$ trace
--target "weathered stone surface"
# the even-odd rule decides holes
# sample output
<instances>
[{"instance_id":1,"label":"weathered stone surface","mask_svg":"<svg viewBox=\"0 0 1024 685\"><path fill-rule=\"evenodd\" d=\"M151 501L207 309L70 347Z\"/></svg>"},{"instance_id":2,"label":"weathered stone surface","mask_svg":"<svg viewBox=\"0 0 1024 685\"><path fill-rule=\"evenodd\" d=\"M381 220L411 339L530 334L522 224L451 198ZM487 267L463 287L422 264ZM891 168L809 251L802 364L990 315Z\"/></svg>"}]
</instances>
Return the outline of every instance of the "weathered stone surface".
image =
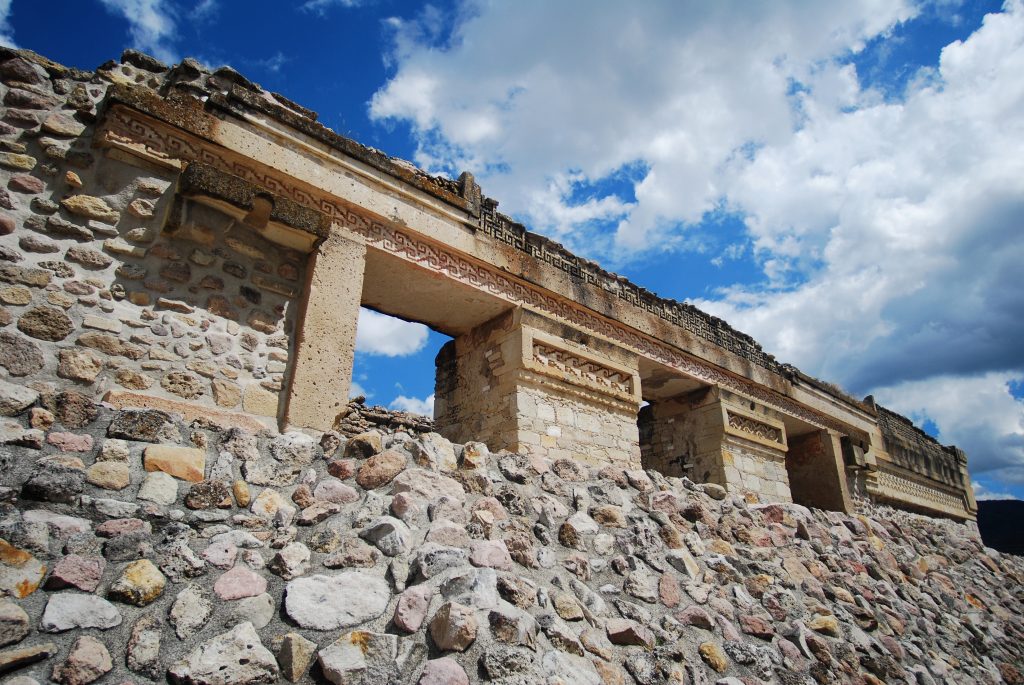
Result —
<instances>
[{"instance_id":1,"label":"weathered stone surface","mask_svg":"<svg viewBox=\"0 0 1024 685\"><path fill-rule=\"evenodd\" d=\"M104 366L104 359L90 350L81 350L74 348L70 348L59 351L58 375L64 378L89 383L94 381Z\"/></svg>"},{"instance_id":2,"label":"weathered stone surface","mask_svg":"<svg viewBox=\"0 0 1024 685\"><path fill-rule=\"evenodd\" d=\"M331 630L350 627L373 619L382 614L388 605L391 593L386 581L378 576L359 571L347 571L333 575L312 575L289 581L286 586L285 607L288 616L300 626L317 630Z\"/></svg>"},{"instance_id":3,"label":"weathered stone surface","mask_svg":"<svg viewBox=\"0 0 1024 685\"><path fill-rule=\"evenodd\" d=\"M105 645L94 637L86 635L78 638L72 647L66 660L53 669L52 680L65 685L86 685L98 679L113 669L112 659Z\"/></svg>"},{"instance_id":4,"label":"weathered stone surface","mask_svg":"<svg viewBox=\"0 0 1024 685\"><path fill-rule=\"evenodd\" d=\"M163 669L160 656L162 622L160 618L152 614L147 613L142 615L133 626L127 646L126 653L126 664L130 670L153 679L163 676Z\"/></svg>"},{"instance_id":5,"label":"weathered stone surface","mask_svg":"<svg viewBox=\"0 0 1024 685\"><path fill-rule=\"evenodd\" d=\"M472 608L455 602L447 602L440 607L431 620L429 625L430 635L438 648L448 651L465 651L476 638L478 629L478 624Z\"/></svg>"},{"instance_id":6,"label":"weathered stone surface","mask_svg":"<svg viewBox=\"0 0 1024 685\"><path fill-rule=\"evenodd\" d=\"M235 600L258 595L264 593L267 588L267 580L262 576L244 566L238 565L220 576L214 585L214 591L221 600Z\"/></svg>"},{"instance_id":7,"label":"weathered stone surface","mask_svg":"<svg viewBox=\"0 0 1024 685\"><path fill-rule=\"evenodd\" d=\"M0 673L5 673L48 658L59 652L56 644L50 642L36 645L7 649L0 652ZM8 685L13 685L16 678L5 681ZM22 685L30 685L26 683Z\"/></svg>"},{"instance_id":8,"label":"weathered stone surface","mask_svg":"<svg viewBox=\"0 0 1024 685\"><path fill-rule=\"evenodd\" d=\"M179 639L187 640L200 630L207 622L213 613L213 604L198 585L191 584L177 594L169 612L169 619Z\"/></svg>"},{"instance_id":9,"label":"weathered stone surface","mask_svg":"<svg viewBox=\"0 0 1024 685\"><path fill-rule=\"evenodd\" d=\"M0 599L0 647L17 643L26 637L31 631L28 614L18 605L7 599Z\"/></svg>"},{"instance_id":10,"label":"weathered stone surface","mask_svg":"<svg viewBox=\"0 0 1024 685\"><path fill-rule=\"evenodd\" d=\"M291 682L296 682L304 676L313 660L317 645L298 633L292 632L284 636L277 657L282 676Z\"/></svg>"},{"instance_id":11,"label":"weathered stone surface","mask_svg":"<svg viewBox=\"0 0 1024 685\"><path fill-rule=\"evenodd\" d=\"M456 661L449 657L444 657L427 661L422 674L417 685L469 685L469 678L464 668Z\"/></svg>"},{"instance_id":12,"label":"weathered stone surface","mask_svg":"<svg viewBox=\"0 0 1024 685\"><path fill-rule=\"evenodd\" d=\"M18 319L17 328L25 334L37 339L54 342L62 340L70 334L74 328L73 322L62 310L45 305L41 305L28 310Z\"/></svg>"},{"instance_id":13,"label":"weathered stone surface","mask_svg":"<svg viewBox=\"0 0 1024 685\"><path fill-rule=\"evenodd\" d=\"M40 629L46 632L61 632L78 628L95 628L106 630L120 625L122 621L121 613L114 604L94 595L69 592L63 592L50 595L40 622Z\"/></svg>"},{"instance_id":14,"label":"weathered stone surface","mask_svg":"<svg viewBox=\"0 0 1024 685\"><path fill-rule=\"evenodd\" d=\"M318 662L325 677L335 685L386 685L392 681L397 674L398 638L393 635L361 631L354 631L341 635L336 641L318 652Z\"/></svg>"},{"instance_id":15,"label":"weathered stone surface","mask_svg":"<svg viewBox=\"0 0 1024 685\"><path fill-rule=\"evenodd\" d=\"M100 556L81 556L77 554L68 554L58 561L46 583L47 588L61 589L73 587L84 592L94 592L99 585L104 570L107 562Z\"/></svg>"},{"instance_id":16,"label":"weathered stone surface","mask_svg":"<svg viewBox=\"0 0 1024 685\"><path fill-rule=\"evenodd\" d=\"M44 362L43 356L37 344L23 336L8 330L0 331L0 364L13 376L24 376L32 374L43 368Z\"/></svg>"},{"instance_id":17,"label":"weathered stone surface","mask_svg":"<svg viewBox=\"0 0 1024 685\"><path fill-rule=\"evenodd\" d=\"M0 380L0 416L14 416L24 411L38 399L39 393L27 387L10 383Z\"/></svg>"},{"instance_id":18,"label":"weathered stone surface","mask_svg":"<svg viewBox=\"0 0 1024 685\"><path fill-rule=\"evenodd\" d=\"M173 504L177 498L178 482L172 475L158 471L147 474L137 494L138 499L152 502L166 506Z\"/></svg>"},{"instance_id":19,"label":"weathered stone surface","mask_svg":"<svg viewBox=\"0 0 1024 685\"><path fill-rule=\"evenodd\" d=\"M127 410L119 411L108 428L107 435L112 438L121 438L135 441L156 442L160 439L161 431L170 421L170 415L163 411L148 409L144 410Z\"/></svg>"},{"instance_id":20,"label":"weathered stone surface","mask_svg":"<svg viewBox=\"0 0 1024 685\"><path fill-rule=\"evenodd\" d=\"M401 453L389 450L373 456L366 460L360 467L356 476L356 482L362 487L368 490L375 489L389 483L406 468L406 457Z\"/></svg>"},{"instance_id":21,"label":"weathered stone surface","mask_svg":"<svg viewBox=\"0 0 1024 685\"><path fill-rule=\"evenodd\" d=\"M169 675L178 682L188 685L257 685L261 683L275 683L279 674L278 665L271 652L264 647L251 623L242 623L230 630L203 643L169 669Z\"/></svg>"},{"instance_id":22,"label":"weathered stone surface","mask_svg":"<svg viewBox=\"0 0 1024 685\"><path fill-rule=\"evenodd\" d=\"M23 598L33 593L42 581L46 571L46 565L26 550L11 545L6 541L0 538L0 590L11 596L18 598Z\"/></svg>"},{"instance_id":23,"label":"weathered stone surface","mask_svg":"<svg viewBox=\"0 0 1024 685\"><path fill-rule=\"evenodd\" d=\"M196 483L202 481L205 475L205 450L194 448L190 448L161 445L153 445L146 448L144 452L144 466L147 472L161 471L179 479Z\"/></svg>"},{"instance_id":24,"label":"weathered stone surface","mask_svg":"<svg viewBox=\"0 0 1024 685\"><path fill-rule=\"evenodd\" d=\"M162 595L167 581L165 577L155 565L147 559L141 559L128 565L111 586L108 595L111 599L138 606L144 606L152 602Z\"/></svg>"},{"instance_id":25,"label":"weathered stone surface","mask_svg":"<svg viewBox=\"0 0 1024 685\"><path fill-rule=\"evenodd\" d=\"M106 461L95 463L86 470L86 481L98 487L111 490L122 490L130 485L130 470L128 464L123 462Z\"/></svg>"},{"instance_id":26,"label":"weathered stone surface","mask_svg":"<svg viewBox=\"0 0 1024 685\"><path fill-rule=\"evenodd\" d=\"M69 197L61 201L61 205L70 213L112 225L117 223L121 214L109 206L106 201L101 198L82 194Z\"/></svg>"},{"instance_id":27,"label":"weathered stone surface","mask_svg":"<svg viewBox=\"0 0 1024 685\"><path fill-rule=\"evenodd\" d=\"M396 606L393 620L395 625L402 630L411 633L417 632L425 619L428 606L433 591L428 585L418 585L407 589L399 596Z\"/></svg>"}]
</instances>

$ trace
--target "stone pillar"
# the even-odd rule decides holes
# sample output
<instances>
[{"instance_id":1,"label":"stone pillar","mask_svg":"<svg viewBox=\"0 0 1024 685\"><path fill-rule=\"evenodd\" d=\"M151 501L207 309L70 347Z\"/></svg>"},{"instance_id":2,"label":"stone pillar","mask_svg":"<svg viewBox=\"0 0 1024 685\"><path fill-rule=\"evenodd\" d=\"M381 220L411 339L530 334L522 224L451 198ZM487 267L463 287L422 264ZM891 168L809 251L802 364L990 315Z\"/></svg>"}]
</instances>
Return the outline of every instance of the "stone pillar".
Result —
<instances>
[{"instance_id":1,"label":"stone pillar","mask_svg":"<svg viewBox=\"0 0 1024 685\"><path fill-rule=\"evenodd\" d=\"M330 430L337 415L347 403L352 374L358 316L361 301L366 249L364 245L333 233L311 254L307 272L307 282L297 322L289 391L282 421L284 427Z\"/></svg>"},{"instance_id":2,"label":"stone pillar","mask_svg":"<svg viewBox=\"0 0 1024 685\"><path fill-rule=\"evenodd\" d=\"M785 428L777 413L717 387L708 387L679 397L653 402L641 413L643 468L653 468L669 476L686 476L695 482L720 484L731 491L742 492L752 500L774 502L791 502L785 458L787 448Z\"/></svg>"},{"instance_id":3,"label":"stone pillar","mask_svg":"<svg viewBox=\"0 0 1024 685\"><path fill-rule=\"evenodd\" d=\"M435 397L435 422L439 432L454 441L483 440L494 450L502 449L550 459L569 458L594 465L616 464L635 469L641 463L636 418L640 402L637 357L632 353L530 312L517 308L448 343L438 355Z\"/></svg>"},{"instance_id":4,"label":"stone pillar","mask_svg":"<svg viewBox=\"0 0 1024 685\"><path fill-rule=\"evenodd\" d=\"M834 431L820 430L791 438L786 459L786 468L788 472L793 501L806 506L849 513L854 511L847 483L839 434Z\"/></svg>"}]
</instances>

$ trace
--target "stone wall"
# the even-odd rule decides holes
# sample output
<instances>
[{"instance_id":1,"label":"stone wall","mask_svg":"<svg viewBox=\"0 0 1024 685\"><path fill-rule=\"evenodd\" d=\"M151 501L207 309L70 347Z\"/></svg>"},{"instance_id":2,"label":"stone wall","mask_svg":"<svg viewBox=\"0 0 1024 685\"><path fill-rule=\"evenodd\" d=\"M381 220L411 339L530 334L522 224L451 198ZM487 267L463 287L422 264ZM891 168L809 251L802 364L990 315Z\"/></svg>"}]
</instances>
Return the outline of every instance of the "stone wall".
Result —
<instances>
[{"instance_id":1,"label":"stone wall","mask_svg":"<svg viewBox=\"0 0 1024 685\"><path fill-rule=\"evenodd\" d=\"M576 683L590 685L669 683L910 683L991 684L1020 682L1024 650L1024 562L981 547L975 527L882 508L851 516L788 504L754 505L715 486L643 471L490 451L480 443L454 444L435 433L383 428L408 425L408 419L352 403L345 420L382 426L358 435L253 432L151 410L114 410L68 392L52 397L26 392L14 409L10 392L3 398L12 423L0 435L0 672L12 685L167 682L188 685L253 685L276 682L358 684Z\"/></svg>"},{"instance_id":2,"label":"stone wall","mask_svg":"<svg viewBox=\"0 0 1024 685\"><path fill-rule=\"evenodd\" d=\"M0 363L9 375L49 393L71 388L95 399L109 392L114 403L129 403L133 393L254 414L277 419L293 339L295 303L304 279L305 255L271 243L236 218L177 192L177 174L144 168L89 151L95 108L108 82L88 75L67 72L70 78L53 78L37 65L17 58L3 63L0 93L7 104L0 157L4 235L0 235L0 299L5 327L0 333ZM128 64L119 66L119 76L144 81L147 73Z\"/></svg>"}]
</instances>

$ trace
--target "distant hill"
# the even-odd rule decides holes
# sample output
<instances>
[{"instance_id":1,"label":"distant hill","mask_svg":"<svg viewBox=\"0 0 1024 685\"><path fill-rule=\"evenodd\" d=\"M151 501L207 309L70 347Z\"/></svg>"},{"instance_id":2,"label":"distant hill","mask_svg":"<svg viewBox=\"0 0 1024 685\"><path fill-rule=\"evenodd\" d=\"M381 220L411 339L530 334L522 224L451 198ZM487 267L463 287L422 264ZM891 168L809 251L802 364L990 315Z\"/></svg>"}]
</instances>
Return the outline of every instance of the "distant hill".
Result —
<instances>
[{"instance_id":1,"label":"distant hill","mask_svg":"<svg viewBox=\"0 0 1024 685\"><path fill-rule=\"evenodd\" d=\"M1009 553L1024 556L1024 500L986 500L978 502L978 524L984 544L1005 553Z\"/></svg>"}]
</instances>

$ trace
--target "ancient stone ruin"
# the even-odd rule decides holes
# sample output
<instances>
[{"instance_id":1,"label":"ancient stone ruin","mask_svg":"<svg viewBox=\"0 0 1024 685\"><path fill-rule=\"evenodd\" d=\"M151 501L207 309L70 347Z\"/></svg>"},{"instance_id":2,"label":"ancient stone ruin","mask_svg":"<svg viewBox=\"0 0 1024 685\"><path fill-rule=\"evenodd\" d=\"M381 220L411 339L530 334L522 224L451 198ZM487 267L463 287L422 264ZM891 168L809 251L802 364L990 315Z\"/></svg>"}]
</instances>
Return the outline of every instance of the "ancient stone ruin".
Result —
<instances>
[{"instance_id":1,"label":"ancient stone ruin","mask_svg":"<svg viewBox=\"0 0 1024 685\"><path fill-rule=\"evenodd\" d=\"M754 340L688 304L663 300L500 215L468 173L456 181L435 177L321 127L316 114L224 67L212 73L190 59L172 68L132 51L90 73L64 67L27 51L0 51L0 467L0 670L13 683L170 682L217 685L278 682L387 683L733 683L1022 682L1022 563L981 547L973 523L976 511L963 451L939 443L870 397L860 401L769 356ZM421 322L453 338L436 359L436 410L432 420L348 400L359 306Z\"/></svg>"}]
</instances>

